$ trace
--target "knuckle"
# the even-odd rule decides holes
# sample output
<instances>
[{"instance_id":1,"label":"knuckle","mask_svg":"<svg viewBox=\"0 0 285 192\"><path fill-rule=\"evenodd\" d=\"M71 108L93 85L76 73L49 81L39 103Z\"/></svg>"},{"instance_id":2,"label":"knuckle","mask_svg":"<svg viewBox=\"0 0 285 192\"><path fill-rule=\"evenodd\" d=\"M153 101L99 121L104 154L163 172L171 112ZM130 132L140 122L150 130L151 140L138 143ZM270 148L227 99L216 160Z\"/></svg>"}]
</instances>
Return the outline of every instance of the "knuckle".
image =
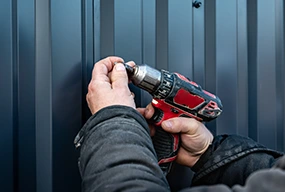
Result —
<instances>
[{"instance_id":1,"label":"knuckle","mask_svg":"<svg viewBox=\"0 0 285 192\"><path fill-rule=\"evenodd\" d=\"M88 93L86 96L86 101L89 105L90 99L90 95Z\"/></svg>"},{"instance_id":2,"label":"knuckle","mask_svg":"<svg viewBox=\"0 0 285 192\"><path fill-rule=\"evenodd\" d=\"M197 130L200 126L200 122L199 122L196 120L192 118L191 119L192 122L191 123L194 130Z\"/></svg>"},{"instance_id":3,"label":"knuckle","mask_svg":"<svg viewBox=\"0 0 285 192\"><path fill-rule=\"evenodd\" d=\"M91 81L88 86L88 92L92 92L95 91L96 87L94 81Z\"/></svg>"},{"instance_id":4,"label":"knuckle","mask_svg":"<svg viewBox=\"0 0 285 192\"><path fill-rule=\"evenodd\" d=\"M91 92L93 89L93 87L90 83L88 86L88 92Z\"/></svg>"}]
</instances>

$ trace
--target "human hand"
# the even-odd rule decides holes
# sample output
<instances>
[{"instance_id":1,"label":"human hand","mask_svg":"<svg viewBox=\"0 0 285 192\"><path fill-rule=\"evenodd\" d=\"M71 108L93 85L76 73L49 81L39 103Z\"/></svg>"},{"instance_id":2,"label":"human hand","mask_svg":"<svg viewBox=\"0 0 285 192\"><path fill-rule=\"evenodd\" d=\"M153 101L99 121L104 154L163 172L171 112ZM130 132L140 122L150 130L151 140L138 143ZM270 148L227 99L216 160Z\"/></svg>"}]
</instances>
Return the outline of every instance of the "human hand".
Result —
<instances>
[{"instance_id":1,"label":"human hand","mask_svg":"<svg viewBox=\"0 0 285 192\"><path fill-rule=\"evenodd\" d=\"M88 88L88 92L86 98L89 108L92 114L94 114L101 109L108 106L115 105L123 105L135 108L134 97L130 90L128 86L128 82L129 82L125 67L122 63L124 62L122 58L118 57L108 57L97 62L94 66L92 73L92 78L89 84ZM119 63L114 66L115 62Z\"/></svg>"},{"instance_id":2,"label":"human hand","mask_svg":"<svg viewBox=\"0 0 285 192\"><path fill-rule=\"evenodd\" d=\"M204 126L204 124L192 118L180 117L175 117L162 122L161 127L166 131L170 133L180 133L181 143L177 156L176 162L183 165L190 167L194 166L204 152L206 151L213 140L213 136L209 130ZM140 108L136 109L147 119L150 119L154 113L154 107L150 104L145 108ZM151 136L156 130L150 125Z\"/></svg>"}]
</instances>

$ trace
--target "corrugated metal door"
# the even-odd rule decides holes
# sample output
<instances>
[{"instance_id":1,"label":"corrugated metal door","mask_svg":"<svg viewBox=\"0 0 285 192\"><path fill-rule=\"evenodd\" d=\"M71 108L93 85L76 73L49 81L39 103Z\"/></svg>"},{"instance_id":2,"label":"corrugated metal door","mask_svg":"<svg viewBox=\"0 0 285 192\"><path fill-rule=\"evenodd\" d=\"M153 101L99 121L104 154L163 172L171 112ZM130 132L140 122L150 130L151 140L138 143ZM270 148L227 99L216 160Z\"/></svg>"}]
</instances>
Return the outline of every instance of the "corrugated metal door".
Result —
<instances>
[{"instance_id":1,"label":"corrugated metal door","mask_svg":"<svg viewBox=\"0 0 285 192\"><path fill-rule=\"evenodd\" d=\"M284 36L284 2L280 0L200 0L201 4L199 8L193 8L193 0L81 0L50 0L44 1L34 0L20 1L0 0L0 84L1 88L0 103L1 147L2 155L0 168L2 172L0 178L2 191L80 191L80 179L76 163L78 154L73 145L73 139L79 129L90 115L86 106L85 97L93 63L108 55L120 55L126 60L134 60L137 64L144 63L157 68L178 72L192 79L221 98L224 106L224 112L219 118L207 125L214 134L235 133L248 136L274 149L284 151L285 145L285 92L284 77L285 73L284 50L285 41ZM174 190L190 184L189 178L181 179L181 177L191 177L190 171L176 165L176 172L168 177ZM136 103L140 106L145 106L151 99L149 95L132 86L130 87L136 94Z\"/></svg>"}]
</instances>

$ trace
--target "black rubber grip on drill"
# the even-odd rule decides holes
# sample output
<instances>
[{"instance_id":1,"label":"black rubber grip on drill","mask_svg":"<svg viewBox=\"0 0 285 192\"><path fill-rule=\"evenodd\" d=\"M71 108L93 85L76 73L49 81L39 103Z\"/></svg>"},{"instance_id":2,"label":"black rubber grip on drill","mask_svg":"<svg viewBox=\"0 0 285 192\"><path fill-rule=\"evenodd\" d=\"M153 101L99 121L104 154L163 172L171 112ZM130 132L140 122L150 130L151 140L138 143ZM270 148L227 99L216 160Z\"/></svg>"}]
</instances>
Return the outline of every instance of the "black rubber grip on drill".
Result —
<instances>
[{"instance_id":1,"label":"black rubber grip on drill","mask_svg":"<svg viewBox=\"0 0 285 192\"><path fill-rule=\"evenodd\" d=\"M172 134L165 131L160 127L156 127L156 131L154 136L152 137L153 143L157 156L160 168L161 168L165 175L169 172L172 164L172 160L171 162L163 162L163 161L171 158L176 157L177 153L178 150L174 150L175 141L174 136Z\"/></svg>"}]
</instances>

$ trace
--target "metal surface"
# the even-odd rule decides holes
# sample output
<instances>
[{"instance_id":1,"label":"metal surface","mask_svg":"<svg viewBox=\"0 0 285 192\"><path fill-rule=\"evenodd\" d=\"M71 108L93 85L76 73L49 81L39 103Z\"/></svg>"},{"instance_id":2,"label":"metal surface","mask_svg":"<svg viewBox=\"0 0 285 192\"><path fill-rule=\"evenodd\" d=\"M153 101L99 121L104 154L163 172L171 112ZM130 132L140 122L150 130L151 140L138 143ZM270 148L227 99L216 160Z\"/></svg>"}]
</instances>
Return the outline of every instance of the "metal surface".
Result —
<instances>
[{"instance_id":1,"label":"metal surface","mask_svg":"<svg viewBox=\"0 0 285 192\"><path fill-rule=\"evenodd\" d=\"M15 11L15 5L13 1L7 0L0 1L0 91L0 133L2 135L2 139L0 140L1 160L0 169L3 174L0 178L1 184L0 186L2 191L12 191L15 189L14 184L16 175L15 170L17 167L16 163L17 156L15 155L16 145L16 135L15 135L17 124L17 120L15 112L17 109L17 104L13 104L17 101L17 92L15 86L17 80L14 74L15 70L15 47L13 46L15 42L15 33L13 33L13 24L15 20L13 16L13 11Z\"/></svg>"},{"instance_id":2,"label":"metal surface","mask_svg":"<svg viewBox=\"0 0 285 192\"><path fill-rule=\"evenodd\" d=\"M77 1L45 1L29 0L24 2L20 1L0 1L0 17L0 38L1 94L0 98L1 112L1 135L5 138L1 142L1 150L3 154L1 158L1 169L4 173L0 177L1 191L32 191L42 191L46 192L57 191L80 191L80 179L77 166L77 160L78 154L73 145L73 138L82 125L82 91L83 80L82 75L82 28L81 3Z\"/></svg>"},{"instance_id":3,"label":"metal surface","mask_svg":"<svg viewBox=\"0 0 285 192\"><path fill-rule=\"evenodd\" d=\"M49 1L38 1L35 5L35 14L36 18L35 25L35 65L35 102L35 137L36 141L35 145L36 151L36 191L40 191L51 192L53 180L52 171L53 154L52 153L53 139L52 135L53 131L52 110L52 87L51 82L52 82L51 39L50 6Z\"/></svg>"},{"instance_id":4,"label":"metal surface","mask_svg":"<svg viewBox=\"0 0 285 192\"><path fill-rule=\"evenodd\" d=\"M52 0L44 1L36 0L18 1L0 0L0 82L1 90L0 99L1 113L0 117L1 149L2 153L0 169L3 173L0 177L2 191L80 191L80 179L77 167L78 152L74 149L73 140L78 130L90 115L85 98L93 64L100 59L109 55L119 55L127 61L132 60L139 64L145 63L153 67L181 73L200 84L205 89L219 96L224 106L222 116L207 125L214 134L239 134L250 137L271 148L284 151L285 147L285 77L284 0L200 0L201 4L199 8L194 8L191 0L103 0ZM131 86L132 91L136 94L136 102L138 106L144 106L150 102L150 94ZM182 186L188 186L184 180L174 180L178 177L169 176L173 189L178 189ZM181 174L191 177L187 169L176 165Z\"/></svg>"},{"instance_id":5,"label":"metal surface","mask_svg":"<svg viewBox=\"0 0 285 192\"><path fill-rule=\"evenodd\" d=\"M64 0L58 1L54 0L50 2L51 16L51 52L52 56L51 60L52 66L52 80L51 82L52 90L52 148L53 162L52 167L53 185L52 187L53 191L80 191L80 179L77 164L77 156L78 154L72 143L74 138L82 124L82 97L84 97L82 90L82 18L82 12L81 14L82 6L81 1L71 0Z\"/></svg>"}]
</instances>

